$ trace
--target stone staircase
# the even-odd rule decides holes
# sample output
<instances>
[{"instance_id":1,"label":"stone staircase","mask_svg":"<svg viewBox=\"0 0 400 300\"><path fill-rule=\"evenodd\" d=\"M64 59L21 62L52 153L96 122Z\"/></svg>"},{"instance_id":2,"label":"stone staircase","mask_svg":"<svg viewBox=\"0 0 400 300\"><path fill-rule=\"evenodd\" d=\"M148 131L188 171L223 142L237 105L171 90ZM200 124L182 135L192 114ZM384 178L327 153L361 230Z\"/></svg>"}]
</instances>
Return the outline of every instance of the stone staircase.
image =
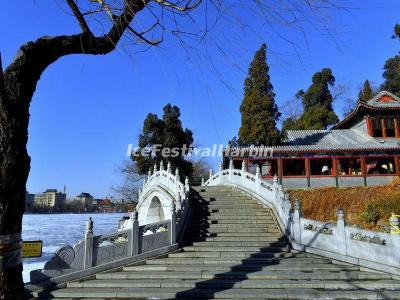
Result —
<instances>
[{"instance_id":1,"label":"stone staircase","mask_svg":"<svg viewBox=\"0 0 400 300\"><path fill-rule=\"evenodd\" d=\"M390 275L379 273L362 271L356 266L340 264L335 264L329 259L308 254L291 252L277 225L270 209L264 208L248 196L232 188L224 187L197 187L193 193L192 201L193 215L191 227L184 238L186 245L180 251L167 256L148 260L144 263L125 267L120 270L98 274L92 279L68 283L66 288L53 291L41 296L74 299L94 298L101 299L107 298L152 299L172 299L176 298L189 299L201 298L206 299L220 298L227 299L393 299L400 298L400 281L393 280Z\"/></svg>"}]
</instances>

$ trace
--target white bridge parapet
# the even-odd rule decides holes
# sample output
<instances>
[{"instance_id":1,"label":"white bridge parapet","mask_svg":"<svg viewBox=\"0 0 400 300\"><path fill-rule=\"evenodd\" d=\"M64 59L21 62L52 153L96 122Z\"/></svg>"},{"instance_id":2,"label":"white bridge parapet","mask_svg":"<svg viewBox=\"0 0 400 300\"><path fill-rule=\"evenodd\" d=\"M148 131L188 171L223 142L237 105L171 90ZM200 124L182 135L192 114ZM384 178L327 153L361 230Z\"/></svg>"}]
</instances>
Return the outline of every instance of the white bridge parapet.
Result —
<instances>
[{"instance_id":1,"label":"white bridge parapet","mask_svg":"<svg viewBox=\"0 0 400 300\"><path fill-rule=\"evenodd\" d=\"M213 174L211 169L209 179L201 184L205 186L232 186L250 195L264 205L272 209L279 225L293 249L307 252L331 258L335 260L353 264L370 269L377 270L393 274L400 275L400 228L398 216L393 214L389 221L391 226L390 232L380 232L368 230L346 225L345 218L345 213L343 209L337 209L337 223L327 223L303 218L301 214L301 203L297 200L292 210L288 194L284 192L275 175L272 185L261 179L259 166L255 175L247 172L245 162L243 161L241 170L234 169L232 159L228 169L223 169L222 163L218 173Z\"/></svg>"},{"instance_id":2,"label":"white bridge parapet","mask_svg":"<svg viewBox=\"0 0 400 300\"><path fill-rule=\"evenodd\" d=\"M93 275L93 274L125 265L129 263L136 262L151 257L162 255L178 249L186 227L190 222L190 189L188 177L185 179L185 183L181 183L178 168L173 175L169 162L166 171L161 162L159 171L155 165L153 175L150 170L148 175L143 184L143 188L139 194L139 202L135 211L131 213L129 217L123 218L120 222L118 230L104 235L94 235L93 230L94 224L90 217L83 240L73 246L65 245L58 249L55 254L45 265L43 269L31 271L31 285L29 289L34 290L39 286L49 286Z\"/></svg>"},{"instance_id":3,"label":"white bridge parapet","mask_svg":"<svg viewBox=\"0 0 400 300\"><path fill-rule=\"evenodd\" d=\"M172 172L170 163L167 164L167 168L165 171L163 162L161 162L158 170L156 165L154 166L153 173L149 170L148 176L144 180L143 187L139 192L139 200L136 209L139 215L139 224L141 225L171 219L172 205L176 205L176 213L180 215L185 219L189 206L188 193L190 188L188 178L185 179L185 184L180 181L179 169L175 169L175 174Z\"/></svg>"}]
</instances>

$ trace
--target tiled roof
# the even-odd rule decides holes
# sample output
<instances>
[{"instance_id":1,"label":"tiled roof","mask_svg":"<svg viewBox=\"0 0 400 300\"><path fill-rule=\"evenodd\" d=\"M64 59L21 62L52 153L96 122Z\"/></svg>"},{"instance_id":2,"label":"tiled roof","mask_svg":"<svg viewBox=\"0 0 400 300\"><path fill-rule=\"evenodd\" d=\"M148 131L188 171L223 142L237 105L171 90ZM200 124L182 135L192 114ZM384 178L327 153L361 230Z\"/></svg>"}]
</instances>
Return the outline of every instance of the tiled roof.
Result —
<instances>
[{"instance_id":1,"label":"tiled roof","mask_svg":"<svg viewBox=\"0 0 400 300\"><path fill-rule=\"evenodd\" d=\"M400 98L389 92L385 91L380 91L375 97L368 101L367 102L368 105L373 107L380 108L400 108ZM378 101L384 96L387 96L393 99L393 101L387 102L382 102Z\"/></svg>"},{"instance_id":2,"label":"tiled roof","mask_svg":"<svg viewBox=\"0 0 400 300\"><path fill-rule=\"evenodd\" d=\"M287 131L287 139L282 146L278 146L272 147L274 151L283 152L288 152L327 151L338 151L387 150L400 150L400 146L397 140L387 140L383 141L375 139L365 134L363 134L353 129L345 129L339 130L299 130Z\"/></svg>"},{"instance_id":3,"label":"tiled roof","mask_svg":"<svg viewBox=\"0 0 400 300\"><path fill-rule=\"evenodd\" d=\"M299 152L304 153L311 152L335 152L358 151L371 151L394 150L400 151L400 145L398 140L392 139L379 140L362 133L353 129L333 129L329 130L288 130L286 139L280 146L265 147L273 150L274 153L292 153ZM239 149L245 153L248 153L250 147L245 147ZM259 147L253 147L254 151ZM235 151L232 147L229 151Z\"/></svg>"},{"instance_id":4,"label":"tiled roof","mask_svg":"<svg viewBox=\"0 0 400 300\"><path fill-rule=\"evenodd\" d=\"M373 98L365 102L358 100L356 108L341 121L332 127L335 129L339 129L346 128L353 118L357 117L359 112L363 109L374 111L390 110L394 110L398 111L400 108L400 98L389 92L385 91L381 91ZM382 101L382 97L386 97L386 98L390 97L392 101Z\"/></svg>"},{"instance_id":5,"label":"tiled roof","mask_svg":"<svg viewBox=\"0 0 400 300\"><path fill-rule=\"evenodd\" d=\"M336 130L291 130L287 131L287 137L282 146L277 146L273 147L274 150L293 151L328 150L335 151L358 150L377 150L400 149L400 146L397 140L378 140L367 135L368 134L363 134L353 129L338 129Z\"/></svg>"}]
</instances>

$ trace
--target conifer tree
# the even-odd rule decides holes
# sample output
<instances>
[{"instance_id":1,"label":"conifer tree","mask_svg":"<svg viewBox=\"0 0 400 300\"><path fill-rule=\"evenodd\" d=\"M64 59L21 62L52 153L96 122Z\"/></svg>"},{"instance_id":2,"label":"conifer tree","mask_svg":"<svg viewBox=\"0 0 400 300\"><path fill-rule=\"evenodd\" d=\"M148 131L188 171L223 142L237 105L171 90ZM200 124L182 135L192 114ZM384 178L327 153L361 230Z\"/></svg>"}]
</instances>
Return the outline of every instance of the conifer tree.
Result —
<instances>
[{"instance_id":1,"label":"conifer tree","mask_svg":"<svg viewBox=\"0 0 400 300\"><path fill-rule=\"evenodd\" d=\"M241 116L241 126L239 132L239 140L241 144L248 145L276 145L281 141L282 137L281 132L276 128L276 123L280 116L277 106L274 99L275 95L272 85L270 81L269 70L266 60L266 45L262 44L260 49L256 52L253 60L250 66L247 77L244 84L244 97L240 108Z\"/></svg>"},{"instance_id":2,"label":"conifer tree","mask_svg":"<svg viewBox=\"0 0 400 300\"><path fill-rule=\"evenodd\" d=\"M373 98L373 92L368 79L364 83L363 88L360 90L359 95L359 100L363 102L365 102Z\"/></svg>"},{"instance_id":3,"label":"conifer tree","mask_svg":"<svg viewBox=\"0 0 400 300\"><path fill-rule=\"evenodd\" d=\"M385 63L383 76L385 80L383 84L381 86L381 90L385 90L390 92L396 95L396 96L400 96L400 56L398 55L388 59Z\"/></svg>"},{"instance_id":4,"label":"conifer tree","mask_svg":"<svg viewBox=\"0 0 400 300\"><path fill-rule=\"evenodd\" d=\"M131 157L136 163L138 174L147 174L148 171L153 169L154 164L158 165L162 160L165 164L168 160L171 163L172 169L179 168L181 176L190 176L192 173L192 165L190 161L185 160L185 156L189 153L191 144L193 143L193 135L191 130L187 129L183 129L180 117L180 111L178 107L167 104L163 109L163 118L161 119L155 114L149 113L144 121L142 134L140 134L138 149ZM143 150L147 148L147 152ZM179 149L179 151L172 150Z\"/></svg>"},{"instance_id":5,"label":"conifer tree","mask_svg":"<svg viewBox=\"0 0 400 300\"><path fill-rule=\"evenodd\" d=\"M300 90L296 95L296 97L300 97L302 100L304 112L294 125L291 121L285 121L284 124L287 124L290 129L325 129L329 126L338 122L338 118L333 109L333 98L331 93L329 87L334 85L335 79L330 68L323 68L320 72L316 72L313 76L311 85L306 92Z\"/></svg>"},{"instance_id":6,"label":"conifer tree","mask_svg":"<svg viewBox=\"0 0 400 300\"><path fill-rule=\"evenodd\" d=\"M381 90L385 90L390 92L396 95L396 96L400 96L400 55L396 55L393 57L388 59L385 63L383 76L385 80L381 86ZM394 28L394 33L392 36L393 39L400 39L400 24L396 24Z\"/></svg>"}]
</instances>

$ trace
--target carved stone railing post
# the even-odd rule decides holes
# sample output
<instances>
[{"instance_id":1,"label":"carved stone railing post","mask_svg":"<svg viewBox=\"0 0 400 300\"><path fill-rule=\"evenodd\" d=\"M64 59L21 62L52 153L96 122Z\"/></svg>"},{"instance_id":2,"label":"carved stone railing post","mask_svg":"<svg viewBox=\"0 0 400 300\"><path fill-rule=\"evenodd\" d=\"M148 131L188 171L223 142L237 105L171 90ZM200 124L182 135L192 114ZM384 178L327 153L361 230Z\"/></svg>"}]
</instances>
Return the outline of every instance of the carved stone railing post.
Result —
<instances>
[{"instance_id":1,"label":"carved stone railing post","mask_svg":"<svg viewBox=\"0 0 400 300\"><path fill-rule=\"evenodd\" d=\"M273 178L273 182L272 186L273 192L273 197L274 199L278 199L279 192L279 188L278 179L277 175L275 174Z\"/></svg>"},{"instance_id":2,"label":"carved stone railing post","mask_svg":"<svg viewBox=\"0 0 400 300\"><path fill-rule=\"evenodd\" d=\"M211 168L210 171L209 183L212 184L213 182L212 178L213 174L213 170Z\"/></svg>"},{"instance_id":3,"label":"carved stone railing post","mask_svg":"<svg viewBox=\"0 0 400 300\"><path fill-rule=\"evenodd\" d=\"M260 168L258 164L257 164L255 177L256 191L257 192L259 192L260 178Z\"/></svg>"},{"instance_id":4,"label":"carved stone railing post","mask_svg":"<svg viewBox=\"0 0 400 300\"><path fill-rule=\"evenodd\" d=\"M222 176L223 170L223 163L221 160L219 167L219 176L218 180L221 184L223 180Z\"/></svg>"},{"instance_id":5,"label":"carved stone railing post","mask_svg":"<svg viewBox=\"0 0 400 300\"><path fill-rule=\"evenodd\" d=\"M84 249L85 247L84 265L84 269L92 268L93 264L93 249L94 245L93 240L94 235L93 232L93 222L91 218L92 217L90 217L86 225L85 240L85 244Z\"/></svg>"},{"instance_id":6,"label":"carved stone railing post","mask_svg":"<svg viewBox=\"0 0 400 300\"><path fill-rule=\"evenodd\" d=\"M176 167L175 174L175 189L176 195L179 194L179 188L178 188L180 181L179 169L177 168Z\"/></svg>"},{"instance_id":7,"label":"carved stone railing post","mask_svg":"<svg viewBox=\"0 0 400 300\"><path fill-rule=\"evenodd\" d=\"M242 185L245 185L245 181L246 177L245 179L246 168L246 164L245 160L242 161L241 172L241 179Z\"/></svg>"},{"instance_id":8,"label":"carved stone railing post","mask_svg":"<svg viewBox=\"0 0 400 300\"><path fill-rule=\"evenodd\" d=\"M164 164L162 160L161 159L160 166L160 171L164 171Z\"/></svg>"},{"instance_id":9,"label":"carved stone railing post","mask_svg":"<svg viewBox=\"0 0 400 300\"><path fill-rule=\"evenodd\" d=\"M171 206L171 216L170 233L170 244L175 244L176 242L176 207L174 201Z\"/></svg>"},{"instance_id":10,"label":"carved stone railing post","mask_svg":"<svg viewBox=\"0 0 400 300\"><path fill-rule=\"evenodd\" d=\"M204 178L202 176L201 181L201 186L204 186Z\"/></svg>"},{"instance_id":11,"label":"carved stone railing post","mask_svg":"<svg viewBox=\"0 0 400 300\"><path fill-rule=\"evenodd\" d=\"M340 207L337 211L337 233L336 239L337 237L338 244L337 246L340 253L346 255L347 253L346 240L346 236L345 225L346 227L345 218L345 211L341 208Z\"/></svg>"},{"instance_id":12,"label":"carved stone railing post","mask_svg":"<svg viewBox=\"0 0 400 300\"><path fill-rule=\"evenodd\" d=\"M188 193L190 189L189 183L189 179L188 176L186 176L185 181L185 192Z\"/></svg>"},{"instance_id":13,"label":"carved stone railing post","mask_svg":"<svg viewBox=\"0 0 400 300\"><path fill-rule=\"evenodd\" d=\"M301 204L300 200L297 199L295 202L294 208L293 219L293 230L294 240L299 246L301 243L301 226L300 222L301 216ZM297 249L295 250L300 250L298 249Z\"/></svg>"},{"instance_id":14,"label":"carved stone railing post","mask_svg":"<svg viewBox=\"0 0 400 300\"><path fill-rule=\"evenodd\" d=\"M396 235L400 237L400 221L398 217L393 213L389 221L391 228L391 233L392 235Z\"/></svg>"},{"instance_id":15,"label":"carved stone railing post","mask_svg":"<svg viewBox=\"0 0 400 300\"><path fill-rule=\"evenodd\" d=\"M138 215L138 211L134 210L136 211L132 212L130 216L132 224L132 229L130 233L130 243L131 243L130 247L131 251L130 255L133 256L138 254L139 252L138 246L139 244L139 228Z\"/></svg>"},{"instance_id":16,"label":"carved stone railing post","mask_svg":"<svg viewBox=\"0 0 400 300\"><path fill-rule=\"evenodd\" d=\"M229 162L229 180L232 182L233 173L234 167L233 163L233 159L231 158Z\"/></svg>"},{"instance_id":17,"label":"carved stone railing post","mask_svg":"<svg viewBox=\"0 0 400 300\"><path fill-rule=\"evenodd\" d=\"M283 220L286 224L286 226L289 221L291 209L291 202L289 198L289 194L287 194L287 198L284 199L284 203L283 205L284 209L284 213L285 219Z\"/></svg>"}]
</instances>

